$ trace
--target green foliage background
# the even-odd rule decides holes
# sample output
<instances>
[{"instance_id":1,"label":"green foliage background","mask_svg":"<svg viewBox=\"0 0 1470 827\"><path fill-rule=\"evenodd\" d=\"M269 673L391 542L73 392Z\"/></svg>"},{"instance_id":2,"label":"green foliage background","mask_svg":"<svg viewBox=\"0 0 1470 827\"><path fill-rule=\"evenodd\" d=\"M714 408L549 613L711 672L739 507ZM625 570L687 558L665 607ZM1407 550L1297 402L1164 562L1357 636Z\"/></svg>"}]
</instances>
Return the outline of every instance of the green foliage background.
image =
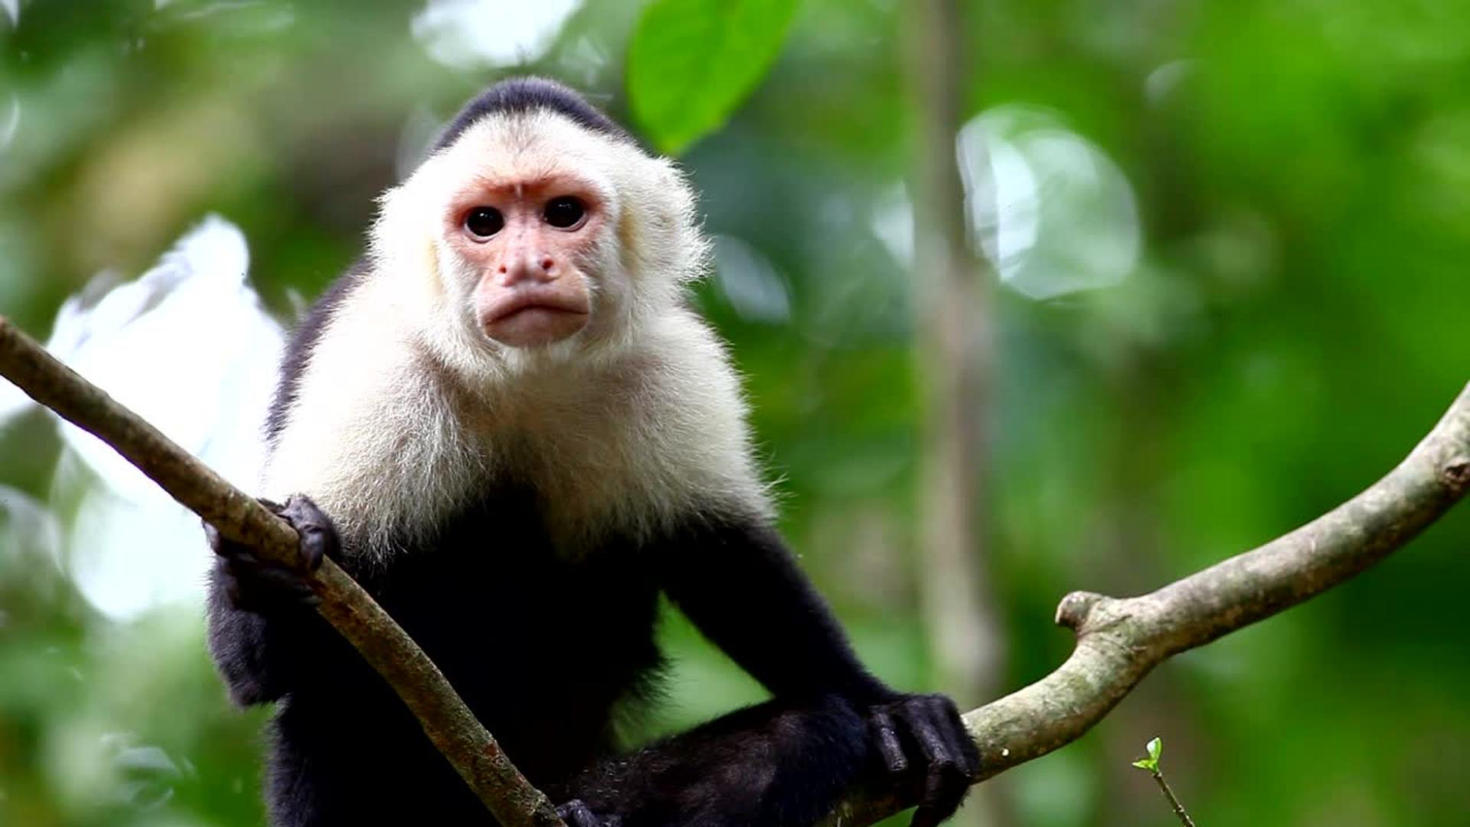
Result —
<instances>
[{"instance_id":1,"label":"green foliage background","mask_svg":"<svg viewBox=\"0 0 1470 827\"><path fill-rule=\"evenodd\" d=\"M1449 0L994 0L964 3L969 116L1004 103L1042 107L1115 158L1135 188L1145 234L1141 263L1121 285L1042 302L997 289L998 363L989 567L1008 637L1004 686L1017 687L1049 671L1069 651L1068 635L1050 625L1055 602L1070 588L1135 594L1282 533L1349 496L1397 461L1470 377L1470 5ZM730 38L724 20L682 20L739 66L677 72L668 22L629 49L641 10L635 2L592 2L575 12L547 53L525 68L450 69L432 61L409 31L418 3L20 2L18 26L0 20L0 98L17 100L22 119L0 156L0 312L44 336L61 301L104 266L137 273L208 210L240 223L251 243L253 281L284 318L293 292L314 296L352 259L414 117L444 119L483 84L513 71L545 72L583 88L658 146L683 147L712 232L738 237L770 260L790 288L789 321L744 318L712 284L697 299L730 341L755 407L755 425L785 499L785 529L877 671L901 687L931 687L912 569L918 382L908 275L875 236L874 219L912 164L900 1L807 0L742 4L745 29ZM1168 664L1082 742L1007 775L997 789L1011 823L1044 826L1172 823L1149 779L1128 766L1148 737L1165 737L1170 781L1202 825L1460 825L1470 811L1470 660L1460 603L1470 571L1470 510L1462 508L1382 567L1308 605ZM14 536L0 534L0 690L0 825L243 825L259 823L258 714L231 710L205 656L199 616L166 610L123 625L95 614L56 567ZM659 728L674 728L759 696L755 687L676 619L664 631L679 664ZM0 431L0 483L43 497L60 443L40 416ZM1147 91L1164 69L1180 78L1165 96ZM629 107L629 77L650 95Z\"/></svg>"}]
</instances>

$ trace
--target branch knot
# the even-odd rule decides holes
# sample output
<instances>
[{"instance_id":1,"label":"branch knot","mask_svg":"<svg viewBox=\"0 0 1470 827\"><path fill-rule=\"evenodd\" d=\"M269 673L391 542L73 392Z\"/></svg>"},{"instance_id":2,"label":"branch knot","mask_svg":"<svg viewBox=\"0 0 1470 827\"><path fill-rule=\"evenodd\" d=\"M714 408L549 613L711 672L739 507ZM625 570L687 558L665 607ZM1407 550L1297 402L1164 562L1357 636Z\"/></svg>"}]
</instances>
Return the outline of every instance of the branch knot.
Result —
<instances>
[{"instance_id":1,"label":"branch knot","mask_svg":"<svg viewBox=\"0 0 1470 827\"><path fill-rule=\"evenodd\" d=\"M1460 455L1453 458L1442 467L1440 474L1441 479L1450 489L1453 494L1460 494L1470 487L1470 457Z\"/></svg>"},{"instance_id":2,"label":"branch knot","mask_svg":"<svg viewBox=\"0 0 1470 827\"><path fill-rule=\"evenodd\" d=\"M1103 595L1091 592L1077 591L1065 596L1058 607L1055 619L1056 624L1070 629L1080 635L1094 607L1110 599Z\"/></svg>"}]
</instances>

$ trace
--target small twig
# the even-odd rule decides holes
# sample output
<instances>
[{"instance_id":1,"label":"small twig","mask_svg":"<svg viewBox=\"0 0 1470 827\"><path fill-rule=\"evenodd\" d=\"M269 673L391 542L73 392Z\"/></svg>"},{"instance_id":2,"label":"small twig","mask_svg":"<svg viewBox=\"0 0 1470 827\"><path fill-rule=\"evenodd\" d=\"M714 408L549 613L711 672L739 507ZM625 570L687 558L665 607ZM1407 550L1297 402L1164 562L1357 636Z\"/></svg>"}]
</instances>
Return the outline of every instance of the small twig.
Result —
<instances>
[{"instance_id":1,"label":"small twig","mask_svg":"<svg viewBox=\"0 0 1470 827\"><path fill-rule=\"evenodd\" d=\"M526 780L428 657L366 591L330 559L308 578L312 591L322 599L317 609L362 655L403 699L437 749L446 757L495 817L507 827L565 827L547 797ZM298 536L290 526L223 479L144 420L60 362L4 318L0 316L0 373L44 406L105 441L182 504L216 527L223 536L259 550L265 558L290 565L298 559Z\"/></svg>"},{"instance_id":2,"label":"small twig","mask_svg":"<svg viewBox=\"0 0 1470 827\"><path fill-rule=\"evenodd\" d=\"M1161 739L1156 737L1147 744L1148 757L1133 762L1133 766L1148 771L1159 786L1172 808L1175 814L1186 827L1197 827L1166 781L1162 769L1160 760L1162 748Z\"/></svg>"},{"instance_id":3,"label":"small twig","mask_svg":"<svg viewBox=\"0 0 1470 827\"><path fill-rule=\"evenodd\" d=\"M1151 775L1160 787L1180 821L1187 827L1197 827L1171 789L1161 771L1152 771Z\"/></svg>"}]
</instances>

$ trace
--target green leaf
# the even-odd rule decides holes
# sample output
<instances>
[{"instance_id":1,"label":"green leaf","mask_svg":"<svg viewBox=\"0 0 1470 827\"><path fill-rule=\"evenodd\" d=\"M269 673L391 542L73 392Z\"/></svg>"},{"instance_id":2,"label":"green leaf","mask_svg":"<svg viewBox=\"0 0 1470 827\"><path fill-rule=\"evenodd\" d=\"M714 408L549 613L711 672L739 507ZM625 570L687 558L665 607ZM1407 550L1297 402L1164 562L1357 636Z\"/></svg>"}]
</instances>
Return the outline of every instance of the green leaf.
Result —
<instances>
[{"instance_id":1,"label":"green leaf","mask_svg":"<svg viewBox=\"0 0 1470 827\"><path fill-rule=\"evenodd\" d=\"M1152 772L1157 773L1162 750L1161 738L1155 737L1147 743L1146 748L1149 757L1132 762L1132 766Z\"/></svg>"},{"instance_id":2,"label":"green leaf","mask_svg":"<svg viewBox=\"0 0 1470 827\"><path fill-rule=\"evenodd\" d=\"M627 73L628 92L633 116L653 144L662 152L676 154L722 125L763 76L779 52L799 0L654 0L643 12L629 46Z\"/></svg>"}]
</instances>

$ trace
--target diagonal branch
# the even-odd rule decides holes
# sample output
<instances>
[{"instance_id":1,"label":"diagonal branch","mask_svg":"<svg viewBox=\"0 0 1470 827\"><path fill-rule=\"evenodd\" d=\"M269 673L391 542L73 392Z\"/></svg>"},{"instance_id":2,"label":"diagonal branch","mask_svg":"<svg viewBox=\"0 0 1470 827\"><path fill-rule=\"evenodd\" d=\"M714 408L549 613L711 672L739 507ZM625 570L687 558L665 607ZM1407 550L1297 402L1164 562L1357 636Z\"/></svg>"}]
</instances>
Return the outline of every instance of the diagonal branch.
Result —
<instances>
[{"instance_id":1,"label":"diagonal branch","mask_svg":"<svg viewBox=\"0 0 1470 827\"><path fill-rule=\"evenodd\" d=\"M1119 599L1082 591L1067 595L1058 607L1056 621L1077 633L1077 647L1060 668L1037 682L963 716L980 749L983 772L976 782L1048 753L1077 739L1105 716L1153 667L1173 656L1287 609L1343 582L1400 548L1470 491L1470 390L1467 386L1439 422L1400 465L1365 491L1314 521L1256 549L1231 558L1144 596ZM863 826L918 802L917 795L864 790L843 803L832 823Z\"/></svg>"},{"instance_id":2,"label":"diagonal branch","mask_svg":"<svg viewBox=\"0 0 1470 827\"><path fill-rule=\"evenodd\" d=\"M507 827L565 827L547 798L523 777L429 658L365 590L331 560L325 560L308 581L321 601L317 609L393 687L420 723L426 734L496 818ZM37 401L105 441L181 503L215 526L225 537L257 549L268 559L292 566L299 559L297 534L290 526L223 479L146 422L60 362L4 318L0 316L0 373Z\"/></svg>"}]
</instances>

